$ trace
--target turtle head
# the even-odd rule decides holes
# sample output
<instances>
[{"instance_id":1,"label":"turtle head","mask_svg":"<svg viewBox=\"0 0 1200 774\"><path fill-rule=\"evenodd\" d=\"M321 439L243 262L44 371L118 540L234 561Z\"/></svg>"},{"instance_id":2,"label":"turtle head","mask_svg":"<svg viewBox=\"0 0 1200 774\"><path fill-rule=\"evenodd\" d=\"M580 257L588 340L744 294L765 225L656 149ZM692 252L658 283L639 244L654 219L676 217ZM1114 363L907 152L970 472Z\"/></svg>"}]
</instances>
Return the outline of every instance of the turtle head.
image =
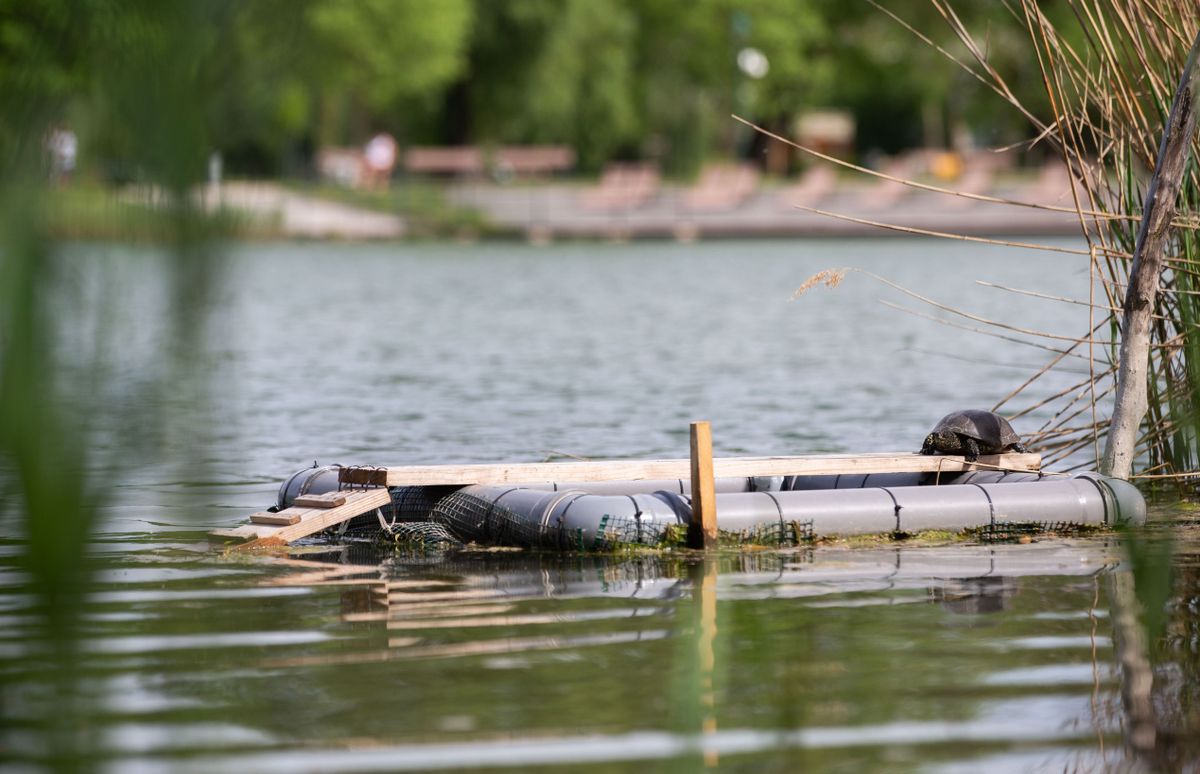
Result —
<instances>
[{"instance_id":1,"label":"turtle head","mask_svg":"<svg viewBox=\"0 0 1200 774\"><path fill-rule=\"evenodd\" d=\"M928 455L936 453L951 454L959 453L961 446L960 438L951 430L943 428L936 428L927 435L922 446L921 453Z\"/></svg>"},{"instance_id":2,"label":"turtle head","mask_svg":"<svg viewBox=\"0 0 1200 774\"><path fill-rule=\"evenodd\" d=\"M931 455L940 452L945 452L944 445L941 441L938 431L935 430L927 435L922 445L920 452L925 455Z\"/></svg>"},{"instance_id":3,"label":"turtle head","mask_svg":"<svg viewBox=\"0 0 1200 774\"><path fill-rule=\"evenodd\" d=\"M960 451L961 443L956 433L951 430L945 428L936 430L930 434L927 440L934 448L943 453L955 453Z\"/></svg>"}]
</instances>

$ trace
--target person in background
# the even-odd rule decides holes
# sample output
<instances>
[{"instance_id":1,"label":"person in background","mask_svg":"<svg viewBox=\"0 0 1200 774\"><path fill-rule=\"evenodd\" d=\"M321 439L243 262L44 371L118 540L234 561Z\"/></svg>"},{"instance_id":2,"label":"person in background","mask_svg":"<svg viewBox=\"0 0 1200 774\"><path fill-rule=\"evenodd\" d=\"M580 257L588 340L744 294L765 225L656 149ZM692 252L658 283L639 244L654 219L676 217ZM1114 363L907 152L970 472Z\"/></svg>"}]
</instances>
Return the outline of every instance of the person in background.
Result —
<instances>
[{"instance_id":1,"label":"person in background","mask_svg":"<svg viewBox=\"0 0 1200 774\"><path fill-rule=\"evenodd\" d=\"M386 191L395 165L397 153L397 144L393 137L385 132L380 132L370 139L364 149L364 187L369 190L375 190Z\"/></svg>"},{"instance_id":2,"label":"person in background","mask_svg":"<svg viewBox=\"0 0 1200 774\"><path fill-rule=\"evenodd\" d=\"M46 141L46 146L50 156L50 180L56 184L62 185L70 182L76 165L78 142L75 133L68 129L60 128L55 128L50 133Z\"/></svg>"}]
</instances>

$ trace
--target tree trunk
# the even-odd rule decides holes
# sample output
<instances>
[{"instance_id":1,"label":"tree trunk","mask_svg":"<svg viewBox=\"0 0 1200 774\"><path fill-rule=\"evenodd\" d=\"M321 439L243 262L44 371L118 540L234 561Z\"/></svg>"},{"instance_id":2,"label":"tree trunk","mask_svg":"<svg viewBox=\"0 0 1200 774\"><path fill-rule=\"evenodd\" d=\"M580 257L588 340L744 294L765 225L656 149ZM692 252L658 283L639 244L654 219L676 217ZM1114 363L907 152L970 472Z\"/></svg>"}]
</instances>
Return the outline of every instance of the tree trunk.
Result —
<instances>
[{"instance_id":1,"label":"tree trunk","mask_svg":"<svg viewBox=\"0 0 1200 774\"><path fill-rule=\"evenodd\" d=\"M1101 466L1102 473L1124 479L1129 478L1136 449L1139 428L1147 410L1147 388L1151 324L1167 242L1196 125L1195 103L1200 82L1197 78L1195 65L1200 45L1199 33L1189 54L1162 137L1155 169L1148 186L1123 306L1115 404Z\"/></svg>"}]
</instances>

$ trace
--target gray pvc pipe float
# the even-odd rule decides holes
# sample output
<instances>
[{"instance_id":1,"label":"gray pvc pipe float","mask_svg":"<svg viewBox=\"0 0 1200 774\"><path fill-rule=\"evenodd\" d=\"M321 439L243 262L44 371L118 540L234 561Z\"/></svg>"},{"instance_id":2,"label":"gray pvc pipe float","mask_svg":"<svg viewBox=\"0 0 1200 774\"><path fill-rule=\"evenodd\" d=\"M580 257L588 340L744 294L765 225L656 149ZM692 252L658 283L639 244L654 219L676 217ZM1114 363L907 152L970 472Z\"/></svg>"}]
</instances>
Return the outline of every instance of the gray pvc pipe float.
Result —
<instances>
[{"instance_id":1,"label":"gray pvc pipe float","mask_svg":"<svg viewBox=\"0 0 1200 774\"><path fill-rule=\"evenodd\" d=\"M934 486L906 486L755 492L726 492L715 495L719 529L737 531L795 522L810 523L814 537L931 530L955 530L1013 523L1055 523L1106 526L1145 521L1145 502L1135 487L1126 482L1089 473L1073 477L1051 477L995 483L969 483ZM603 525L619 520L659 531L667 525L690 523L691 511L688 495L665 491L650 494L600 495L577 491L559 492L510 487L472 486L459 491L506 510L529 527L549 531L564 530L590 544L602 537Z\"/></svg>"},{"instance_id":2,"label":"gray pvc pipe float","mask_svg":"<svg viewBox=\"0 0 1200 774\"><path fill-rule=\"evenodd\" d=\"M759 487L754 491L762 491L766 489L792 491L800 490L914 486L972 483L992 483L1040 480L1043 476L1037 473L996 471L976 471L965 473L950 473L939 476L928 473L899 473L790 476L782 478L777 487Z\"/></svg>"},{"instance_id":3,"label":"gray pvc pipe float","mask_svg":"<svg viewBox=\"0 0 1200 774\"><path fill-rule=\"evenodd\" d=\"M283 482L277 494L276 509L281 510L291 506L297 496L309 494L320 494L337 490L339 483L340 465L317 466L315 462L312 467L299 470Z\"/></svg>"}]
</instances>

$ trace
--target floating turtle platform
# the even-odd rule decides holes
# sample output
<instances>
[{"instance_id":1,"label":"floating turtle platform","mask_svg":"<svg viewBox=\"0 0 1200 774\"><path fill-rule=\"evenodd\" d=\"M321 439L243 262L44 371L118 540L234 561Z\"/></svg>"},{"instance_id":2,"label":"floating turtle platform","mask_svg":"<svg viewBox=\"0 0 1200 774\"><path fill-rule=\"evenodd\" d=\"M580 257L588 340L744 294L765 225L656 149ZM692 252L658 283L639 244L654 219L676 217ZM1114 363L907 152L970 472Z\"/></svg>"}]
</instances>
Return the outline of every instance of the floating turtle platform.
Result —
<instances>
[{"instance_id":1,"label":"floating turtle platform","mask_svg":"<svg viewBox=\"0 0 1200 774\"><path fill-rule=\"evenodd\" d=\"M713 540L741 536L748 542L785 545L813 538L878 533L914 533L926 530L1004 529L1009 526L1046 524L1109 527L1145 519L1145 502L1133 485L1094 474L1062 475L1042 472L1040 455L1027 453L983 455L973 462L962 456L890 453L712 458L698 460L694 443L692 459L395 466L326 466L300 470L282 484L275 506L251 516L247 525L213 531L212 536L248 547L283 545L312 535L370 531L438 535L465 542L587 550L626 545L658 545L675 530L711 530Z\"/></svg>"}]
</instances>

